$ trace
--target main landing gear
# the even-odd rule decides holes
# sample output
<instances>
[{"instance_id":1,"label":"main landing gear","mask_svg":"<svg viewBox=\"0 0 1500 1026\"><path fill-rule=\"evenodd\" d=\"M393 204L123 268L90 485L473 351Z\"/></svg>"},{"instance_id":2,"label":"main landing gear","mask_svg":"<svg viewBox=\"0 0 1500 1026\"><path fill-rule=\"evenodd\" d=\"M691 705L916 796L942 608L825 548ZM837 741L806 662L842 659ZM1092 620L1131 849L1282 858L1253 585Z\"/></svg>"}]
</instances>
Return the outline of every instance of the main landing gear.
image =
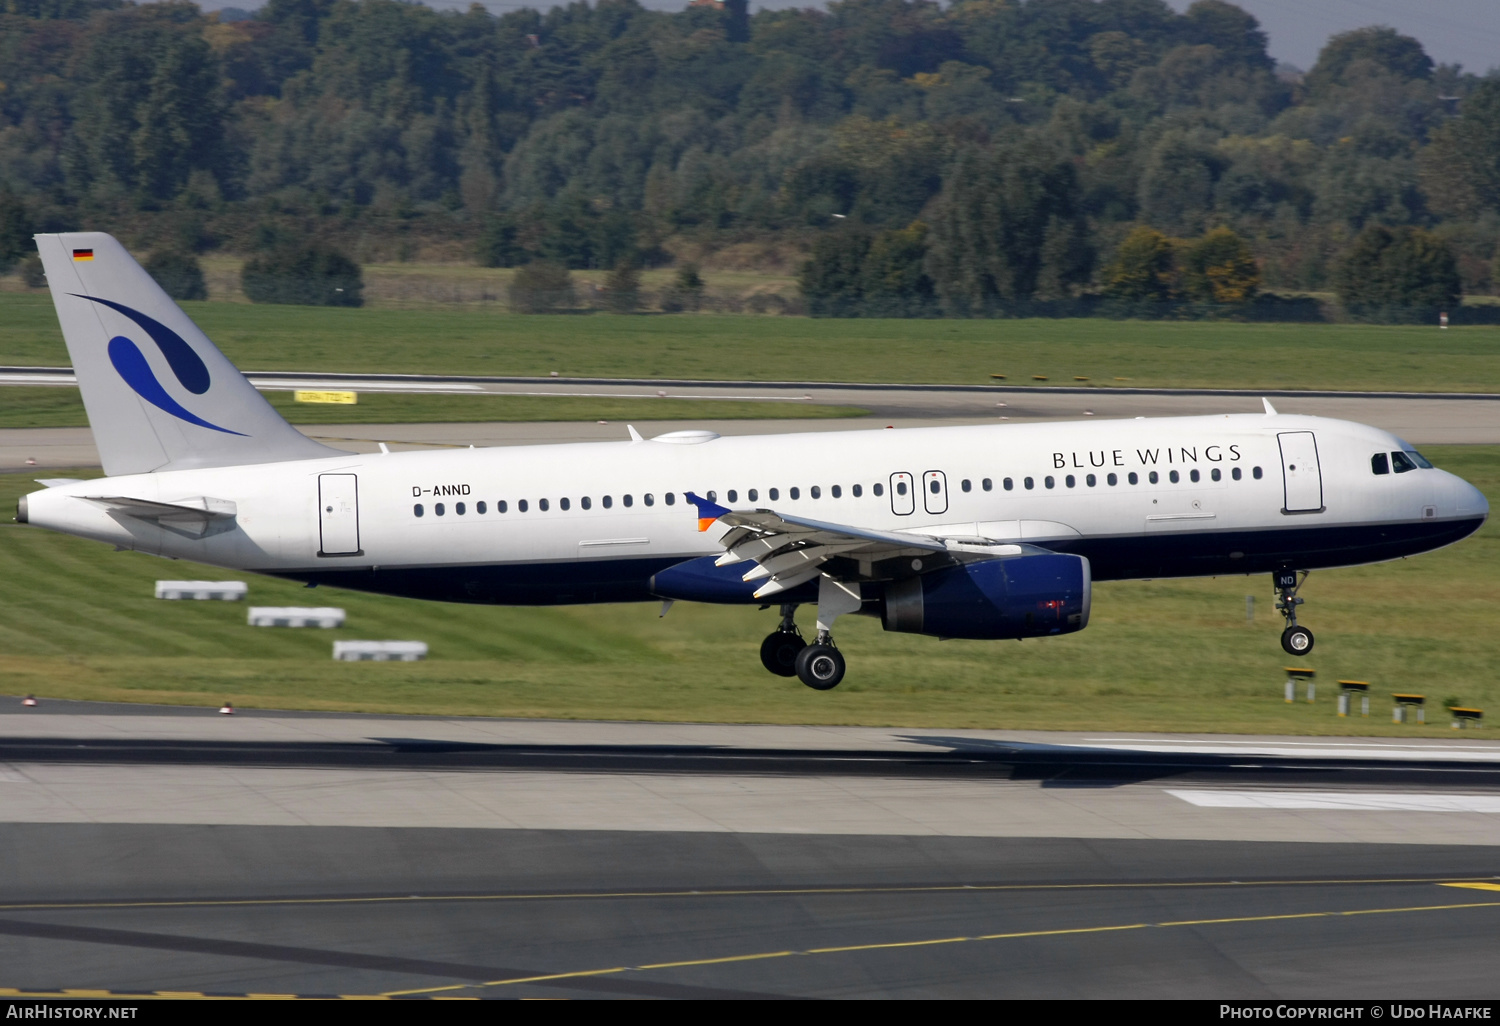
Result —
<instances>
[{"instance_id":1,"label":"main landing gear","mask_svg":"<svg viewBox=\"0 0 1500 1026\"><path fill-rule=\"evenodd\" d=\"M1288 625L1281 635L1282 648L1289 654L1296 656L1304 656L1312 650L1315 641L1313 632L1297 623L1296 608L1304 602L1296 593L1305 582L1309 573L1293 571L1278 571L1272 575L1277 596L1275 608L1282 613Z\"/></svg>"},{"instance_id":2,"label":"main landing gear","mask_svg":"<svg viewBox=\"0 0 1500 1026\"><path fill-rule=\"evenodd\" d=\"M834 645L830 632L819 629L816 641L808 645L794 621L796 604L782 604L782 621L778 630L767 636L761 646L761 660L766 669L774 674L786 677L796 676L806 685L817 690L828 690L840 683L845 674L846 666L844 658Z\"/></svg>"}]
</instances>

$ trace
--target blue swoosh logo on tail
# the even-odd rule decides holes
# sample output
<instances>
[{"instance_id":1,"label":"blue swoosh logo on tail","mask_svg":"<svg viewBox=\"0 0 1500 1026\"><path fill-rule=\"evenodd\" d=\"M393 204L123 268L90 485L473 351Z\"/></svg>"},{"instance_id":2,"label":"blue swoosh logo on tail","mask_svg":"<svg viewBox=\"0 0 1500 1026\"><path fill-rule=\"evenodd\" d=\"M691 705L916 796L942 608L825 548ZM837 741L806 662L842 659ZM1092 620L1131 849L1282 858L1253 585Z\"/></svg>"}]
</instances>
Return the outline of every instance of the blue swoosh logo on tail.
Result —
<instances>
[{"instance_id":1,"label":"blue swoosh logo on tail","mask_svg":"<svg viewBox=\"0 0 1500 1026\"><path fill-rule=\"evenodd\" d=\"M132 340L123 336L116 336L110 340L107 351L111 362L119 374L132 389L145 400L166 412L191 424L234 435L244 436L244 434L211 423L199 417L182 406L167 393L152 371L144 355Z\"/></svg>"},{"instance_id":2,"label":"blue swoosh logo on tail","mask_svg":"<svg viewBox=\"0 0 1500 1026\"><path fill-rule=\"evenodd\" d=\"M71 294L78 298L83 298L108 307L126 316L143 328L156 344L182 386L195 395L202 395L209 389L211 382L209 371L201 358L182 337L169 327L138 311L107 299L76 294Z\"/></svg>"}]
</instances>

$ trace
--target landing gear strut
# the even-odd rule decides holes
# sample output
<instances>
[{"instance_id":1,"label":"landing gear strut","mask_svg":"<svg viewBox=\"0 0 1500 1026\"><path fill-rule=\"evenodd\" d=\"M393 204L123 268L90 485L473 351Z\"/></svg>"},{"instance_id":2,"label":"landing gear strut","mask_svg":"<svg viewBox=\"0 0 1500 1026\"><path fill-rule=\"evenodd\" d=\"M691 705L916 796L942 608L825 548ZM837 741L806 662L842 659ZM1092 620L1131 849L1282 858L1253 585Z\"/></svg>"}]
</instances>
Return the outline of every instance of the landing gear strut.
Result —
<instances>
[{"instance_id":1,"label":"landing gear strut","mask_svg":"<svg viewBox=\"0 0 1500 1026\"><path fill-rule=\"evenodd\" d=\"M1281 637L1282 648L1289 654L1296 656L1304 656L1312 650L1315 640L1312 631L1298 624L1296 610L1305 600L1297 596L1297 592L1309 574L1304 571L1299 575L1297 571L1277 571L1273 576L1274 588L1277 595L1275 607L1282 614L1288 624Z\"/></svg>"},{"instance_id":2,"label":"landing gear strut","mask_svg":"<svg viewBox=\"0 0 1500 1026\"><path fill-rule=\"evenodd\" d=\"M761 645L760 656L764 667L773 674L785 677L791 677L798 674L797 663L799 654L808 646L794 620L796 604L787 603L781 605L782 620L779 629L767 636Z\"/></svg>"}]
</instances>

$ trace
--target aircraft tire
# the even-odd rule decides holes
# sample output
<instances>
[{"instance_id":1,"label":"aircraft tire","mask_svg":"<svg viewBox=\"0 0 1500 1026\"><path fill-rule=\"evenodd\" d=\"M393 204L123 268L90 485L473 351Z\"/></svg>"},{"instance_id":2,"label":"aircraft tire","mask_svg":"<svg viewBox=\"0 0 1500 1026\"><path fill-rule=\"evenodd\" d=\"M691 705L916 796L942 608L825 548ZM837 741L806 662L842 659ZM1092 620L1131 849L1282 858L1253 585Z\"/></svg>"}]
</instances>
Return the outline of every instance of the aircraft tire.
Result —
<instances>
[{"instance_id":1,"label":"aircraft tire","mask_svg":"<svg viewBox=\"0 0 1500 1026\"><path fill-rule=\"evenodd\" d=\"M1306 656L1312 649L1315 642L1313 633L1304 626L1287 627L1281 637L1281 643L1284 650L1289 654L1296 656Z\"/></svg>"},{"instance_id":2,"label":"aircraft tire","mask_svg":"<svg viewBox=\"0 0 1500 1026\"><path fill-rule=\"evenodd\" d=\"M816 690L825 691L836 687L844 677L846 666L844 658L838 650L830 645L813 644L803 648L796 658L796 675L806 685Z\"/></svg>"},{"instance_id":3,"label":"aircraft tire","mask_svg":"<svg viewBox=\"0 0 1500 1026\"><path fill-rule=\"evenodd\" d=\"M760 657L764 667L771 673L784 677L791 677L797 674L796 663L797 657L807 644L800 634L794 632L777 630L765 638L760 648Z\"/></svg>"}]
</instances>

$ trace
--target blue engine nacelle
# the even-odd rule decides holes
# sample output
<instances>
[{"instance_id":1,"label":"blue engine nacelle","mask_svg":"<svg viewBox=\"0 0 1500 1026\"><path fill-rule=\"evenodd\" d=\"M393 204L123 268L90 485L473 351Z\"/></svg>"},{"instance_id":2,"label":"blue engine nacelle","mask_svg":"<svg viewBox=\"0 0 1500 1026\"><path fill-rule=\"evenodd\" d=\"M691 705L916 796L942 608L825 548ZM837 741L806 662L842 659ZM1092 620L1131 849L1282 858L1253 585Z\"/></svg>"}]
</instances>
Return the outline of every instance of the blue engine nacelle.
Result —
<instances>
[{"instance_id":1,"label":"blue engine nacelle","mask_svg":"<svg viewBox=\"0 0 1500 1026\"><path fill-rule=\"evenodd\" d=\"M1088 559L1076 555L1041 553L972 563L889 584L884 591L883 623L886 630L965 639L1006 639L1043 636L1075 632L1087 626L1091 597L1091 573Z\"/></svg>"}]
</instances>

